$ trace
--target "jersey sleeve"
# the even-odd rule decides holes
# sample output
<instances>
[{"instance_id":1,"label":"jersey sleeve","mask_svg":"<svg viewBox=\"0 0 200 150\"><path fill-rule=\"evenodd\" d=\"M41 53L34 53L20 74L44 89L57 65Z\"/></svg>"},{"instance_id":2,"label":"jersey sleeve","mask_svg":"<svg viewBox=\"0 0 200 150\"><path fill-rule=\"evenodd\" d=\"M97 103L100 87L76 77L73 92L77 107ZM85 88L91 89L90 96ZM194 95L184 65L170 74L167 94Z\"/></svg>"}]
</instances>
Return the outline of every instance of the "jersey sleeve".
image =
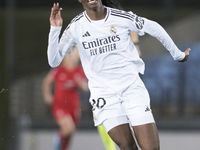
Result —
<instances>
[{"instance_id":1,"label":"jersey sleeve","mask_svg":"<svg viewBox=\"0 0 200 150\"><path fill-rule=\"evenodd\" d=\"M128 12L133 15L134 21L131 22L133 23L130 23L131 30L136 32L141 36L142 36L146 33L158 39L162 44L170 53L174 60L180 61L184 59L185 55L185 53L181 51L180 51L171 38L161 25L160 26L157 22L141 17L140 17L136 15L131 12Z\"/></svg>"},{"instance_id":2,"label":"jersey sleeve","mask_svg":"<svg viewBox=\"0 0 200 150\"><path fill-rule=\"evenodd\" d=\"M51 26L50 33L49 32L48 47L47 53L48 57L48 62L51 67L56 67L60 64L64 57L66 53L70 53L72 49L72 48L75 44L75 40L73 36L73 28L72 26L68 26L65 30L60 40L59 41L59 36L61 31L61 27Z\"/></svg>"},{"instance_id":3,"label":"jersey sleeve","mask_svg":"<svg viewBox=\"0 0 200 150\"><path fill-rule=\"evenodd\" d=\"M130 15L128 16L132 19L130 19L128 24L130 28L130 30L136 32L141 36L145 35L145 33L143 29L144 25L144 23L145 23L143 18L138 16L135 14L134 15L131 11L127 13Z\"/></svg>"}]
</instances>

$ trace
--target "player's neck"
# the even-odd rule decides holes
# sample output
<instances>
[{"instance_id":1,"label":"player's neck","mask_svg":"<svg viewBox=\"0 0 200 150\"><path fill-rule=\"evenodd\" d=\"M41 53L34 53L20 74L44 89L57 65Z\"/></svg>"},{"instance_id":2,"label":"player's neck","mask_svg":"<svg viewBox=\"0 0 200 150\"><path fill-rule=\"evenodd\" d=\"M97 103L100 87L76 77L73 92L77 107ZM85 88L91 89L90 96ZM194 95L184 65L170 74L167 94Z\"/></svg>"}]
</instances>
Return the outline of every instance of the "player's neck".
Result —
<instances>
[{"instance_id":1,"label":"player's neck","mask_svg":"<svg viewBox=\"0 0 200 150\"><path fill-rule=\"evenodd\" d=\"M95 10L86 10L87 15L88 15L91 20L100 20L105 18L107 14L107 9L103 7L101 8L100 8L94 11Z\"/></svg>"}]
</instances>

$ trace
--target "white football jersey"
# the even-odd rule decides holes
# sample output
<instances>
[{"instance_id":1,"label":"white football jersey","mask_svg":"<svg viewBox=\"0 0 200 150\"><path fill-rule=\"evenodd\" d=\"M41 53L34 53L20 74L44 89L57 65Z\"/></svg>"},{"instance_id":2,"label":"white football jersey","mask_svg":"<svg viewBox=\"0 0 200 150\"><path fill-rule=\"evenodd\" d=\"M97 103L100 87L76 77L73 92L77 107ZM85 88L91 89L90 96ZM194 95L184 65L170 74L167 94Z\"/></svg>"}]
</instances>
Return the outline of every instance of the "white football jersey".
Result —
<instances>
[{"instance_id":1,"label":"white football jersey","mask_svg":"<svg viewBox=\"0 0 200 150\"><path fill-rule=\"evenodd\" d=\"M169 36L161 26L155 22L142 17L139 17L131 12L129 12L107 7L107 14L104 19L96 21L90 19L85 11L75 17L65 30L59 42L59 35L62 27L55 27L51 26L49 37L48 56L49 64L53 67L58 66L66 53L70 53L70 51L75 44L77 44L83 68L89 82L89 87L92 94L104 94L117 93L120 95L130 87L136 87L139 81L138 78L139 78L138 73L144 73L144 62L139 56L136 48L131 40L130 33L132 31L137 32L141 36L147 33L155 37L163 44L173 57L176 60L182 60L186 55L178 49Z\"/></svg>"}]
</instances>

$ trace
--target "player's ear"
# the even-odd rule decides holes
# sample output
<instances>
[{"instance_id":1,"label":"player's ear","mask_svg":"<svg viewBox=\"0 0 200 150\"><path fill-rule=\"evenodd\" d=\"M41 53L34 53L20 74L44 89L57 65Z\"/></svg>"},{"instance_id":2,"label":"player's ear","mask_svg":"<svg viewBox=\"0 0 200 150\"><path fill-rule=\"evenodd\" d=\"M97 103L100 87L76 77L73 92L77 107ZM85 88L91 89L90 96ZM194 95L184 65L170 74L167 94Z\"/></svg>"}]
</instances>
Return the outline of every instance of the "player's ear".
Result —
<instances>
[{"instance_id":1,"label":"player's ear","mask_svg":"<svg viewBox=\"0 0 200 150\"><path fill-rule=\"evenodd\" d=\"M77 0L81 3L82 3L82 0Z\"/></svg>"}]
</instances>

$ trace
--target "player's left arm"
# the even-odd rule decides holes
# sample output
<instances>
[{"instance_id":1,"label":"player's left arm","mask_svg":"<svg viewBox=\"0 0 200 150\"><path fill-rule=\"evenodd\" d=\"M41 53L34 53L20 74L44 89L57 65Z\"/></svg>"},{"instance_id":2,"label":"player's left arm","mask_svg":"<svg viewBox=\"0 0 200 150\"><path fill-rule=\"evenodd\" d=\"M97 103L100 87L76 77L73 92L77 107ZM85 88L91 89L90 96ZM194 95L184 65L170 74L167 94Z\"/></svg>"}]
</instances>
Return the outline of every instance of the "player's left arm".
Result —
<instances>
[{"instance_id":1,"label":"player's left arm","mask_svg":"<svg viewBox=\"0 0 200 150\"><path fill-rule=\"evenodd\" d=\"M185 56L183 60L182 60L178 62L183 62L187 61L188 57L189 57L189 53L191 49L189 48L188 47L185 51Z\"/></svg>"},{"instance_id":2,"label":"player's left arm","mask_svg":"<svg viewBox=\"0 0 200 150\"><path fill-rule=\"evenodd\" d=\"M146 33L147 33L152 36L158 39L163 45L170 53L174 59L175 60L182 62L187 61L189 54L190 48L186 49L185 52L180 51L171 38L162 26L157 23L157 22L149 20L145 18L143 18L144 22L144 25L142 30Z\"/></svg>"},{"instance_id":3,"label":"player's left arm","mask_svg":"<svg viewBox=\"0 0 200 150\"><path fill-rule=\"evenodd\" d=\"M140 17L135 14L132 13L132 12L128 12L130 13L128 14L132 16L133 21L129 22L130 30L137 32L140 36L142 36L146 33L158 39L162 44L170 53L172 55L173 59L179 61L179 62L183 62L187 60L189 56L189 54L190 48L186 49L185 52L180 51L171 38L162 26L156 22L145 18L144 17Z\"/></svg>"},{"instance_id":4,"label":"player's left arm","mask_svg":"<svg viewBox=\"0 0 200 150\"><path fill-rule=\"evenodd\" d=\"M187 61L187 60L189 56L189 52L191 49L189 48L185 50L185 52L180 51L171 38L162 26L157 23L157 22L149 20L145 18L140 18L143 19L144 23L142 30L146 33L158 39L163 45L170 53L174 59L175 60L182 62Z\"/></svg>"}]
</instances>

